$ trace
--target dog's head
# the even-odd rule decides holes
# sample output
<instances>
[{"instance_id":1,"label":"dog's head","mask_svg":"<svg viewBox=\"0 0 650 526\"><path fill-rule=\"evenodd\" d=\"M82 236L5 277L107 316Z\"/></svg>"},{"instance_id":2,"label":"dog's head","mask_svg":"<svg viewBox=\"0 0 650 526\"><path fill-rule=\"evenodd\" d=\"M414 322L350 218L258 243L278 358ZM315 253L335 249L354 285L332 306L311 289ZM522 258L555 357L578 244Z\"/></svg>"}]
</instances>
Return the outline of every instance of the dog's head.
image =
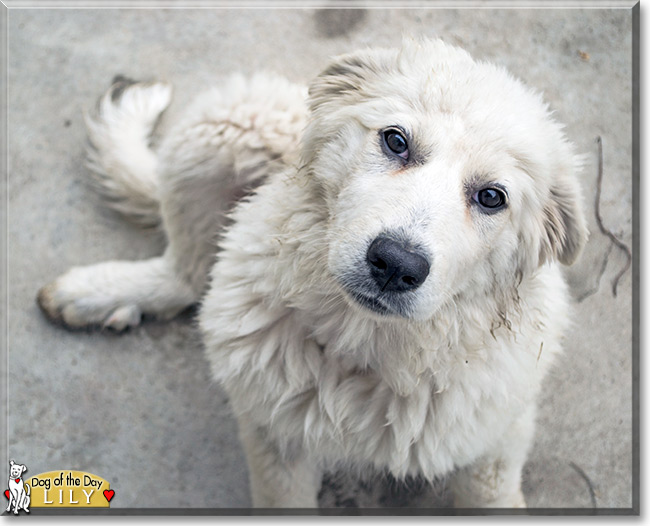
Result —
<instances>
[{"instance_id":1,"label":"dog's head","mask_svg":"<svg viewBox=\"0 0 650 526\"><path fill-rule=\"evenodd\" d=\"M25 465L17 464L14 460L10 460L9 465L10 463L10 478L14 479L17 478L21 477L23 473L27 471L27 467Z\"/></svg>"},{"instance_id":2,"label":"dog's head","mask_svg":"<svg viewBox=\"0 0 650 526\"><path fill-rule=\"evenodd\" d=\"M329 269L351 303L378 314L423 319L431 317L441 305L461 295L488 294L500 288L515 286L517 281L549 261L572 264L585 243L587 232L580 202L574 151L540 97L499 67L473 60L466 52L438 41L409 41L399 50L367 50L339 57L309 86L312 117L303 141L303 161L324 194L329 212Z\"/></svg>"}]
</instances>

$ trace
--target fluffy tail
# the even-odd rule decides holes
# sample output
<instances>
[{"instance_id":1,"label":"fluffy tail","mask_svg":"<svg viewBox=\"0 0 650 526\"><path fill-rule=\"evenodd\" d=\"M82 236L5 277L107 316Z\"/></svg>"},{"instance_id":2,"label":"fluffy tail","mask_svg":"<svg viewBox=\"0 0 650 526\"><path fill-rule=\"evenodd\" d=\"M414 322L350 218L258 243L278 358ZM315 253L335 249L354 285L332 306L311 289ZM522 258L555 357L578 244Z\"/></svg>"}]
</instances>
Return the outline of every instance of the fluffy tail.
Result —
<instances>
[{"instance_id":1,"label":"fluffy tail","mask_svg":"<svg viewBox=\"0 0 650 526\"><path fill-rule=\"evenodd\" d=\"M158 158L149 146L150 136L160 115L170 104L172 87L163 83L138 83L118 75L104 96L99 100L96 111L85 116L89 140L87 152L89 168L93 171L93 182L112 208L143 227L156 227L160 225Z\"/></svg>"}]
</instances>

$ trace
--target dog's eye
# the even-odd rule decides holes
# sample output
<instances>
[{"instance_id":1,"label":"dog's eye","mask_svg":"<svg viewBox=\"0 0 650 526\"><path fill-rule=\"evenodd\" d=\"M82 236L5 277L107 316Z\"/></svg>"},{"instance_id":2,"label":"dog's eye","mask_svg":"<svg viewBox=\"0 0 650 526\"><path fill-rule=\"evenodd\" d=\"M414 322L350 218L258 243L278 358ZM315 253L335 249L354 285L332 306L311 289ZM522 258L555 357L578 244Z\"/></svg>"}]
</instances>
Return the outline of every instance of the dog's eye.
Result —
<instances>
[{"instance_id":1,"label":"dog's eye","mask_svg":"<svg viewBox=\"0 0 650 526\"><path fill-rule=\"evenodd\" d=\"M494 187L489 187L478 191L472 195L472 199L482 207L491 211L495 211L504 207L507 201L506 194L502 189Z\"/></svg>"},{"instance_id":2,"label":"dog's eye","mask_svg":"<svg viewBox=\"0 0 650 526\"><path fill-rule=\"evenodd\" d=\"M390 128L382 132L383 139L386 146L390 151L404 160L408 159L409 155L408 143L404 135L400 130L394 128Z\"/></svg>"}]
</instances>

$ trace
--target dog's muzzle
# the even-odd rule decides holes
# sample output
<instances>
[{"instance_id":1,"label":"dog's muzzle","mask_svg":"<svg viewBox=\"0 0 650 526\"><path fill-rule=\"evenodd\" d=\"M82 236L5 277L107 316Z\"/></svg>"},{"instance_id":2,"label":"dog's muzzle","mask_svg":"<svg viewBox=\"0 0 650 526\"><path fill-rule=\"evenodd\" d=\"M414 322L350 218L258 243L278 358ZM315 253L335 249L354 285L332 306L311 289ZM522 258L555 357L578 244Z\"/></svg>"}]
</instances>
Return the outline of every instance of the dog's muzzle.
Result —
<instances>
[{"instance_id":1,"label":"dog's muzzle","mask_svg":"<svg viewBox=\"0 0 650 526\"><path fill-rule=\"evenodd\" d=\"M413 292L424 283L430 271L429 259L424 251L400 236L382 233L369 244L364 261L340 280L346 293L358 304L375 313L385 315L395 315L407 318L411 317L416 299Z\"/></svg>"}]
</instances>

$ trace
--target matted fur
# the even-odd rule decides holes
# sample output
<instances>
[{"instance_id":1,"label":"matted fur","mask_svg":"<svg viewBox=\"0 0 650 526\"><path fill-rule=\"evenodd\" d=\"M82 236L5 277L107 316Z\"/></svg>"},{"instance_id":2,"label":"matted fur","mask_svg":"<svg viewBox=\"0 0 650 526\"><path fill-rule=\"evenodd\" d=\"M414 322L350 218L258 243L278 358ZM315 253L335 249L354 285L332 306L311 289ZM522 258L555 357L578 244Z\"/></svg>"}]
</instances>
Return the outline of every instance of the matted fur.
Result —
<instances>
[{"instance_id":1,"label":"matted fur","mask_svg":"<svg viewBox=\"0 0 650 526\"><path fill-rule=\"evenodd\" d=\"M430 480L453 472L456 503L461 506L524 506L519 477L533 436L535 405L543 377L559 351L569 317L568 294L557 263L571 264L579 254L587 235L580 204L574 152L540 96L496 66L472 60L467 53L439 41L406 41L400 49L365 50L337 58L310 86L307 100L304 89L269 75L237 80L202 97L163 141L152 162L144 138L135 150L146 159L148 183L154 166L161 217L170 245L163 256L147 262L112 262L72 270L40 291L39 303L49 316L73 327L102 324L119 329L139 323L141 312L167 317L200 298L212 260L213 241L233 200L258 186L230 212L199 317L213 376L229 394L248 460L254 505L315 507L322 471L334 466L387 469L396 476L419 475ZM153 84L112 87L90 124L94 163L109 180L113 165L120 169L116 180L139 179L137 166L126 159L121 129L149 130L165 103L133 103L167 93ZM430 262L430 273L419 288L398 294L375 294L388 313L382 315L358 304L354 297L371 289L366 253L374 238L386 233L418 248ZM399 165L381 145L381 130L399 125L409 137L410 162ZM473 192L492 184L507 189L507 207L489 214L472 201ZM134 184L120 185L126 191L117 208L126 213ZM143 217L143 199L132 195L135 216ZM112 198L118 184L107 185Z\"/></svg>"}]
</instances>

